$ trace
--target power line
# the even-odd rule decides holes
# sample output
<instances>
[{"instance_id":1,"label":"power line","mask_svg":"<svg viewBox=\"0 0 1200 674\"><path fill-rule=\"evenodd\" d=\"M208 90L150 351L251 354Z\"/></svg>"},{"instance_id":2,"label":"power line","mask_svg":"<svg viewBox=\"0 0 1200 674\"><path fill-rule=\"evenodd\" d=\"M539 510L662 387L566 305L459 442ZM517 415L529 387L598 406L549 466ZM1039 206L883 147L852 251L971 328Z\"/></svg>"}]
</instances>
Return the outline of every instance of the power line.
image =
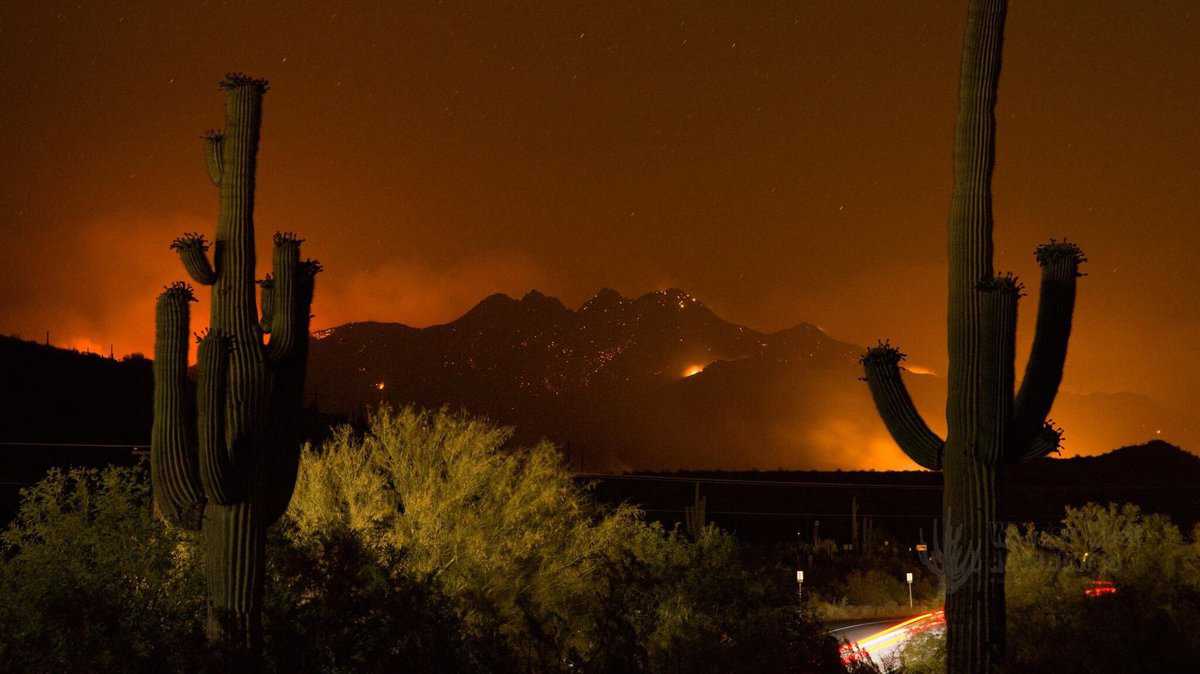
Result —
<instances>
[{"instance_id":1,"label":"power line","mask_svg":"<svg viewBox=\"0 0 1200 674\"><path fill-rule=\"evenodd\" d=\"M626 474L578 473L573 476L578 479L645 481L694 484L698 482L704 484L769 486L776 487L821 487L877 489L905 489L925 491L942 491L942 485L923 485L806 481L798 481L700 477L692 478L649 475Z\"/></svg>"},{"instance_id":2,"label":"power line","mask_svg":"<svg viewBox=\"0 0 1200 674\"><path fill-rule=\"evenodd\" d=\"M854 517L848 513L822 513L788 512L746 511L706 511L706 515L716 516L721 515L725 516L746 517L750 516L767 517L806 518L810 517L817 518L833 519L840 518L844 519ZM889 519L936 519L941 517L941 513L933 514L866 514L860 513L858 517ZM682 508L641 508L642 512L653 513L684 513L688 509Z\"/></svg>"},{"instance_id":3,"label":"power line","mask_svg":"<svg viewBox=\"0 0 1200 674\"><path fill-rule=\"evenodd\" d=\"M136 444L113 444L91 443L61 443L39 442L0 442L0 446L11 447L54 447L77 448L107 448L116 449L120 448L127 449L143 449L148 448L150 443Z\"/></svg>"}]
</instances>

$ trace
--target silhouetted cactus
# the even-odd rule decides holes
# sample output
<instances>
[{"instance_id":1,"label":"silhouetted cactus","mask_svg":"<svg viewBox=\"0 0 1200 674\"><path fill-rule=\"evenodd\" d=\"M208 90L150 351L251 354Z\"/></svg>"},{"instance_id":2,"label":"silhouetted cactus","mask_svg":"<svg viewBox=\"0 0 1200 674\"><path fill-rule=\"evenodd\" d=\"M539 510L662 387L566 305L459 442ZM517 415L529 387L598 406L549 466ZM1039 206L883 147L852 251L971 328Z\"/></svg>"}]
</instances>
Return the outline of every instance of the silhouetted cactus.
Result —
<instances>
[{"instance_id":1,"label":"silhouetted cactus","mask_svg":"<svg viewBox=\"0 0 1200 674\"><path fill-rule=\"evenodd\" d=\"M905 354L885 343L870 349L862 359L869 387L885 424L901 448L919 465L944 472L944 519L948 672L987 672L1003 661L1005 642L1003 530L996 514L1004 464L1053 453L1061 442L1061 431L1045 421L1061 381L1082 254L1075 244L1052 241L1036 249L1042 275L1036 335L1020 392L1014 397L1014 346L1020 285L1012 276L996 276L993 267L991 175L994 163L995 103L1000 71L1006 0L970 0L962 57L954 158L954 189L949 220L948 437L944 442L923 422L901 380L899 365Z\"/></svg>"},{"instance_id":2,"label":"silhouetted cactus","mask_svg":"<svg viewBox=\"0 0 1200 674\"><path fill-rule=\"evenodd\" d=\"M208 637L235 651L255 653L260 643L265 531L286 510L294 486L299 457L299 439L296 430L305 373L314 278L321 266L314 261L300 259L300 239L288 232L274 235L273 273L263 284L263 314L256 307L253 211L256 159L266 81L231 73L220 84L226 95L225 133L210 132L204 136L209 174L221 193L213 262L208 257L209 244L201 234L187 233L170 244L195 282L213 287L209 330L199 336L197 378L194 400L187 379L189 305L194 299L191 288L180 282L167 287L158 297L156 311L155 407L151 457L155 502L163 516L180 526L200 530L209 598Z\"/></svg>"},{"instance_id":3,"label":"silhouetted cactus","mask_svg":"<svg viewBox=\"0 0 1200 674\"><path fill-rule=\"evenodd\" d=\"M695 539L699 539L704 530L707 525L706 508L706 497L701 496L700 491L700 483L696 482L694 486L694 497L692 506L685 506L684 513L684 522L686 527L686 531Z\"/></svg>"}]
</instances>

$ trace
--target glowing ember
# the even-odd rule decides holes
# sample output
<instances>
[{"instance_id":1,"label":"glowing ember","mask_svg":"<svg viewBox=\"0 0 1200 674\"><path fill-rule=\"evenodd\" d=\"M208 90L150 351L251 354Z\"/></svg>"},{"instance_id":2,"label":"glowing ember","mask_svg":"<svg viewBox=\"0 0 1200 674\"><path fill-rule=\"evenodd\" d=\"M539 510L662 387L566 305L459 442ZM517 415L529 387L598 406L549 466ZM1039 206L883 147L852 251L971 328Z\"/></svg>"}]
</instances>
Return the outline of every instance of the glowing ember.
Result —
<instances>
[{"instance_id":1,"label":"glowing ember","mask_svg":"<svg viewBox=\"0 0 1200 674\"><path fill-rule=\"evenodd\" d=\"M705 365L691 365L684 370L683 375L684 378L688 378L700 373L705 369Z\"/></svg>"}]
</instances>

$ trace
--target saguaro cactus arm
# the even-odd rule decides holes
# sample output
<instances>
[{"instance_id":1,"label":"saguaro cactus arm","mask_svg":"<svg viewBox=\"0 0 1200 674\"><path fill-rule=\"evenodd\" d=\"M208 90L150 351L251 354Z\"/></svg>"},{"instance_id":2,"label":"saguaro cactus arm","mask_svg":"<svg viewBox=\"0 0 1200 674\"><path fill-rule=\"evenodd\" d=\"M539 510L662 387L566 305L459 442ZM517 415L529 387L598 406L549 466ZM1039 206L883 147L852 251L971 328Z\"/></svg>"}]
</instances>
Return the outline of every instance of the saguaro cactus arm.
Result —
<instances>
[{"instance_id":1,"label":"saguaro cactus arm","mask_svg":"<svg viewBox=\"0 0 1200 674\"><path fill-rule=\"evenodd\" d=\"M224 170L223 158L222 154L224 135L216 130L210 130L202 136L204 140L206 164L210 179L214 186L220 186Z\"/></svg>"},{"instance_id":2,"label":"saguaro cactus arm","mask_svg":"<svg viewBox=\"0 0 1200 674\"><path fill-rule=\"evenodd\" d=\"M965 452L969 458L993 467L1002 464L1005 460L1012 415L1017 307L1023 288L1013 275L1005 275L982 281L977 288L980 299L978 358L979 379L974 394L979 430L973 444L966 447Z\"/></svg>"},{"instance_id":3,"label":"saguaro cactus arm","mask_svg":"<svg viewBox=\"0 0 1200 674\"><path fill-rule=\"evenodd\" d=\"M1024 453L1042 432L1044 420L1049 413L1061 382L1071 329L1080 264L1086 260L1080 248L1075 243L1052 241L1038 247L1035 254L1042 270L1038 313L1034 341L1021 385L1015 400L1012 443L1017 453Z\"/></svg>"},{"instance_id":4,"label":"saguaro cactus arm","mask_svg":"<svg viewBox=\"0 0 1200 674\"><path fill-rule=\"evenodd\" d=\"M315 278L322 268L319 262L305 259L298 264L295 282L297 333L300 337L290 355L276 364L275 369L273 398L275 409L273 420L273 445L268 449L265 459L266 472L273 478L262 483L261 498L263 505L263 521L269 524L278 519L286 510L293 492L301 450L300 439L296 416L302 407L303 385L306 373L311 305L315 287Z\"/></svg>"},{"instance_id":5,"label":"saguaro cactus arm","mask_svg":"<svg viewBox=\"0 0 1200 674\"><path fill-rule=\"evenodd\" d=\"M170 248L178 253L185 269L195 282L204 285L212 285L217 280L217 275L209 261L207 254L209 243L203 234L188 232L171 242Z\"/></svg>"},{"instance_id":6,"label":"saguaro cactus arm","mask_svg":"<svg viewBox=\"0 0 1200 674\"><path fill-rule=\"evenodd\" d=\"M292 233L275 233L274 240L273 269L273 290L270 341L267 346L267 355L271 361L278 362L287 358L296 350L299 340L307 338L307 333L300 330L307 324L307 307L300 307L299 277L301 273L299 256L302 240Z\"/></svg>"},{"instance_id":7,"label":"saguaro cactus arm","mask_svg":"<svg viewBox=\"0 0 1200 674\"><path fill-rule=\"evenodd\" d=\"M1022 444L1010 443L1008 450L1008 462L1017 463L1044 457L1059 451L1062 445L1063 436L1063 430L1048 419L1030 441Z\"/></svg>"},{"instance_id":8,"label":"saguaro cactus arm","mask_svg":"<svg viewBox=\"0 0 1200 674\"><path fill-rule=\"evenodd\" d=\"M271 324L273 319L274 307L274 278L272 274L267 274L265 278L258 282L260 289L260 296L261 326L262 331L268 335L271 331Z\"/></svg>"},{"instance_id":9,"label":"saguaro cactus arm","mask_svg":"<svg viewBox=\"0 0 1200 674\"><path fill-rule=\"evenodd\" d=\"M161 513L174 524L190 529L199 529L205 500L196 465L196 431L192 415L187 374L188 335L190 318L189 306L195 299L190 287L183 283L176 283L166 288L157 298L154 371L154 417L151 446L151 468L155 500Z\"/></svg>"},{"instance_id":10,"label":"saguaro cactus arm","mask_svg":"<svg viewBox=\"0 0 1200 674\"><path fill-rule=\"evenodd\" d=\"M906 356L900 350L886 343L882 343L868 350L860 360L865 372L865 378L880 415L895 441L912 460L923 467L932 470L941 469L944 441L929 428L917 410L902 380L899 365Z\"/></svg>"},{"instance_id":11,"label":"saguaro cactus arm","mask_svg":"<svg viewBox=\"0 0 1200 674\"><path fill-rule=\"evenodd\" d=\"M232 341L220 330L212 330L199 338L197 377L197 404L200 476L206 495L214 504L229 505L244 497L246 476L240 472L231 457L226 439L225 408L228 385L229 350L233 347Z\"/></svg>"}]
</instances>

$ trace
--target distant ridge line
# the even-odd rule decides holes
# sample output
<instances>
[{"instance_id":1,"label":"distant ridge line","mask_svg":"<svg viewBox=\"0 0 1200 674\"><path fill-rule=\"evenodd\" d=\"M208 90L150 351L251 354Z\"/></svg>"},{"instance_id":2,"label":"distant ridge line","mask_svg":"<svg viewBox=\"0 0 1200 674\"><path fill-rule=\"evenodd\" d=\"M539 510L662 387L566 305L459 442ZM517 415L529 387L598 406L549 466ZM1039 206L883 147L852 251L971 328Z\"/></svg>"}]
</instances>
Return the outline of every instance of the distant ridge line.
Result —
<instances>
[{"instance_id":1,"label":"distant ridge line","mask_svg":"<svg viewBox=\"0 0 1200 674\"><path fill-rule=\"evenodd\" d=\"M729 478L694 478L648 475L588 473L577 473L573 475L577 479L600 479L671 482L693 484L697 482L707 484L742 485L789 487L827 487L895 489L906 489L928 491L942 490L942 485L899 485L872 483L823 482L815 481L762 480Z\"/></svg>"},{"instance_id":2,"label":"distant ridge line","mask_svg":"<svg viewBox=\"0 0 1200 674\"><path fill-rule=\"evenodd\" d=\"M901 489L923 491L937 491L943 489L943 485L919 485L837 482L770 480L740 479L734 478L693 478L646 475L588 473L574 473L573 478L580 479L650 481L683 483L692 484L696 483L730 485L743 485L789 487L815 487L885 489L892 490ZM1200 485L1153 485L1101 484L1093 483L1080 486L1088 489L1113 490L1200 490ZM1016 484L1019 489L1060 489L1069 488L1058 484L1034 484ZM806 470L789 472L826 472L830 473L846 471L824 471Z\"/></svg>"}]
</instances>

